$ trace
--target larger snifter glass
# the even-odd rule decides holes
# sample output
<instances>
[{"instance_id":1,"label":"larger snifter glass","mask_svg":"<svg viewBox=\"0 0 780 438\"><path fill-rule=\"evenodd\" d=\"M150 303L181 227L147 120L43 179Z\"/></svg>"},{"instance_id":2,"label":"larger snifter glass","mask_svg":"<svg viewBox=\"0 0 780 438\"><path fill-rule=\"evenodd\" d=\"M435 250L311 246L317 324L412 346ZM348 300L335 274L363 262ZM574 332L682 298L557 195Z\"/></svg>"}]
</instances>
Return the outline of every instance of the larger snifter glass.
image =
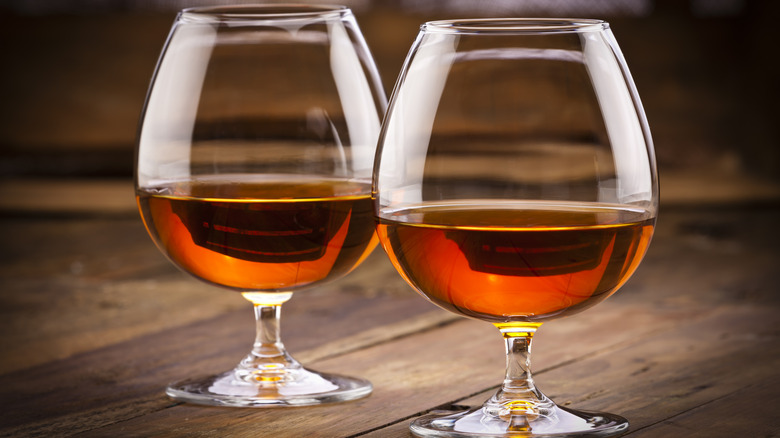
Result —
<instances>
[{"instance_id":1,"label":"larger snifter glass","mask_svg":"<svg viewBox=\"0 0 780 438\"><path fill-rule=\"evenodd\" d=\"M506 377L497 392L483 405L467 411L423 416L411 423L411 431L418 436L443 437L551 437L606 436L623 432L629 425L626 419L612 414L584 412L558 406L537 388L530 371L531 338L542 323L585 310L615 293L635 271L650 244L658 209L658 187L653 145L644 113L630 74L608 24L600 20L503 18L435 21L423 25L411 49L394 90L380 136L374 172L373 200L380 241L403 278L428 300L449 311L495 324L505 341L507 357Z\"/></svg>"},{"instance_id":2,"label":"larger snifter glass","mask_svg":"<svg viewBox=\"0 0 780 438\"><path fill-rule=\"evenodd\" d=\"M372 385L363 379L307 370L287 352L280 338L280 308L294 293L346 275L367 257L377 243L370 199L370 182L376 142L386 101L377 71L351 11L344 7L301 5L260 5L192 8L184 10L176 18L156 69L141 120L137 150L136 193L143 220L154 241L175 265L203 281L241 294L254 305L258 333L250 353L231 371L171 384L166 391L171 397L194 403L231 406L266 407L311 405L354 399L371 393Z\"/></svg>"}]
</instances>

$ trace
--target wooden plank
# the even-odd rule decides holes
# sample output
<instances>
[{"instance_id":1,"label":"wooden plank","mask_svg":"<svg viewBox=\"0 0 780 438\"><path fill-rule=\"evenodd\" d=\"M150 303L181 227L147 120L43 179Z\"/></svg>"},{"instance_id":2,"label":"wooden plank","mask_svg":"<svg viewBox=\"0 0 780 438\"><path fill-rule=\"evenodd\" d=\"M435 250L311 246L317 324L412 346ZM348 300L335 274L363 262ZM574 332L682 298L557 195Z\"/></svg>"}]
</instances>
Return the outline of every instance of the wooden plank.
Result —
<instances>
[{"instance_id":1,"label":"wooden plank","mask_svg":"<svg viewBox=\"0 0 780 438\"><path fill-rule=\"evenodd\" d=\"M750 379L744 386L729 394L682 412L673 417L638 430L629 435L633 438L660 437L668 436L705 437L770 437L777 436L780 429L780 418L777 414L777 404L780 393L780 379L775 375L760 382Z\"/></svg>"},{"instance_id":2,"label":"wooden plank","mask_svg":"<svg viewBox=\"0 0 780 438\"><path fill-rule=\"evenodd\" d=\"M177 270L155 247L139 219L48 219L0 218L0 237L4 250L0 258L0 283L4 284L0 296L0 348L4 353L0 358L0 373L13 371L121 342L157 331L182 326L228 313L241 320L245 330L251 330L251 307L240 295L205 284ZM365 262L347 277L315 289L299 292L285 307L284 313L318 313L320 322L337 311L332 302L338 302L347 320L361 320L354 327L363 329L379 312L356 312L368 300L391 301L406 300L421 308L425 307L399 277L381 250L377 249Z\"/></svg>"},{"instance_id":3,"label":"wooden plank","mask_svg":"<svg viewBox=\"0 0 780 438\"><path fill-rule=\"evenodd\" d=\"M725 204L742 205L753 203L776 203L780 198L780 182L775 179L753 175L744 174L740 171L717 168L689 169L663 172L660 176L663 188L662 202L668 206L670 202L679 205L696 205L696 206Z\"/></svg>"},{"instance_id":4,"label":"wooden plank","mask_svg":"<svg viewBox=\"0 0 780 438\"><path fill-rule=\"evenodd\" d=\"M691 324L684 323L672 330L639 339L622 348L604 349L554 368L535 373L537 383L543 391L561 405L578 409L613 412L627 417L632 425L626 436L655 437L686 436L730 437L735 436L768 436L780 430L775 403L780 392L780 381L776 375L780 354L776 346L777 336L773 322L774 310L752 308L723 309ZM492 394L493 388L472 396L453 400L448 403L466 406L478 406ZM400 423L366 434L366 437L403 436L404 428ZM715 417L709 409L718 409L723 414ZM737 334L739 341L728 338ZM411 418L401 422L408 426ZM744 397L754 393L755 397Z\"/></svg>"},{"instance_id":5,"label":"wooden plank","mask_svg":"<svg viewBox=\"0 0 780 438\"><path fill-rule=\"evenodd\" d=\"M138 213L132 180L126 179L68 179L62 180L40 179L7 179L0 182L0 212L48 214L59 214L82 215L86 214L106 216L132 216L137 217Z\"/></svg>"},{"instance_id":6,"label":"wooden plank","mask_svg":"<svg viewBox=\"0 0 780 438\"><path fill-rule=\"evenodd\" d=\"M225 415L229 423L242 420L232 417L247 418L252 427L254 415L279 415L283 410L258 410L206 408L183 405L172 411L166 408L174 404L162 393L165 382L190 374L226 369L234 364L237 352L243 354L246 344L227 337L222 338L219 327L229 325L227 318L208 325L175 330L165 336L143 339L73 358L60 364L54 364L0 377L3 394L2 405L7 406L0 414L1 433L23 435L56 435L65 432L86 432L94 429L96 435L111 433L97 427L113 424L127 432L137 416L142 430L147 424L163 433L184 418L188 418L185 423L206 430L210 427L222 427L220 416ZM382 359L366 349L313 363L316 369L360 375L375 379L378 388L392 369L369 370L366 363L376 365ZM417 364L414 345L410 351L391 351L392 355L400 354L409 364ZM312 409L330 413L338 412L341 405ZM186 364L187 354L196 351L193 347L200 347L197 351L201 356ZM428 372L418 372L418 379L428 376ZM381 400L374 396L383 392L378 390L369 400ZM162 425L154 422L155 415L162 420ZM408 372L408 366L395 372ZM172 414L177 420L164 418ZM467 325L460 330L471 331ZM151 350L155 355L144 354Z\"/></svg>"},{"instance_id":7,"label":"wooden plank","mask_svg":"<svg viewBox=\"0 0 780 438\"><path fill-rule=\"evenodd\" d=\"M263 431L288 431L290 418L305 417L294 432L308 433L320 429L337 437L377 430L424 411L488 389L498 383L503 366L501 342L489 324L465 320L447 324L448 317L430 317L431 305L411 294L403 296L404 285L386 264L380 269L354 272L354 284L338 283L284 306L289 347L303 357L310 353L316 368L365 376L373 380L378 390L369 398L344 405L288 411L268 411L202 408L187 405L175 406L161 393L165 382L187 375L231 367L251 342L251 320L242 309L223 312L211 318L136 335L57 361L0 376L0 434L53 435L64 433L147 435L182 433L247 435ZM626 414L637 428L652 425L730 393L745 382L739 381L731 366L742 367L741 377L760 381L777 367L776 334L778 235L770 233L780 216L778 209L668 211L641 269L619 295L585 313L545 325L538 335L534 361L541 387L559 401ZM129 267L112 272L107 265L88 270L90 281L75 282L63 290L62 307L68 307L67 294L86 284L110 284L136 278L145 270ZM2 267L4 278L34 279L35 268L19 263ZM43 263L50 270L71 257L62 247ZM20 245L16 251L33 261L36 253ZM317 338L311 337L311 327L328 327ZM22 315L35 313L18 301L13 309L23 309ZM328 415L324 421L308 417L314 413ZM101 252L89 252L91 260L99 261ZM63 231L54 227L41 240ZM329 342L333 342L333 354L328 354ZM76 245L80 239L63 240Z\"/></svg>"},{"instance_id":8,"label":"wooden plank","mask_svg":"<svg viewBox=\"0 0 780 438\"><path fill-rule=\"evenodd\" d=\"M26 401L14 403L0 418L0 423L27 432L55 433L62 430L80 430L117 422L166 407L171 403L161 394L164 383L185 376L230 368L246 350L250 337L246 326L239 325L240 315L233 312L208 321L146 337L74 357L66 361L41 366L0 377L4 397L20 397ZM447 344L436 344L428 331L421 331L426 340L404 344L402 349L375 352L371 349L357 351L368 355L361 360L381 369L375 375L365 368L351 368L357 362L338 356L321 363L331 365L331 371L351 372L371 378L378 388L405 382L409 386L409 377L426 378L427 385L435 385L441 370L442 350ZM472 362L463 363L457 358L459 365L475 372L487 357L494 357L489 372L482 373L488 377L469 390L474 393L492 384L500 375L503 361L501 342L491 325L473 321L460 321L458 327L467 324L461 333L447 334L448 338L463 340L458 355L467 355ZM408 311L389 302L374 298L370 301L378 307L365 306L359 314L367 318L369 326L381 326L382 314L371 314L372 310L386 314L406 317ZM294 313L289 317L301 324L292 323L288 345L295 353L300 345L313 340L307 334L313 318L306 313ZM617 323L628 314L637 322L643 322L641 315L607 303L603 306L610 324ZM354 320L345 321L340 329L337 321L330 320L327 331L341 335L354 329ZM439 404L460 396L462 388L452 386L449 393L438 388L430 391L443 396L433 404ZM386 341L398 338L400 334L392 330L373 330L378 335L384 334L385 338L373 340L378 346L388 345ZM554 349L553 357L571 360L568 344L559 343L559 348ZM387 370L382 358L403 357L403 364L390 364ZM413 302L428 310L432 307L416 296ZM607 341L609 332L605 325L600 340ZM402 398L414 397L415 392L408 388ZM426 409L431 400L424 400L417 408ZM635 327L644 330L651 325L647 321ZM637 334L626 331L623 341ZM378 410L387 411L382 401ZM115 393L124 394L121 399L116 400ZM421 356L418 351L425 351L428 356Z\"/></svg>"},{"instance_id":9,"label":"wooden plank","mask_svg":"<svg viewBox=\"0 0 780 438\"><path fill-rule=\"evenodd\" d=\"M213 409L187 405L175 406L122 422L86 432L86 437L118 433L134 436L164 435L169 433L228 434L232 436L249 436L257 433L278 436L304 436L314 433L323 436L351 436L373 430L432 408L493 387L500 381L503 356L497 333L488 324L465 320L419 334L316 363L318 368L330 369L334 367L369 378L376 384L376 391L369 398L343 405L297 409L292 411L268 410ZM746 308L736 312L726 309L712 312L704 319L675 326L668 321L663 332L634 332L619 344L600 344L596 338L604 328L595 328L593 343L574 345L559 342L540 356L552 366L537 375L541 387L562 404L587 409L602 409L625 414L637 428L657 420L659 415L671 415L732 392L744 383L743 377L720 365L727 360L748 371L751 379L764 379L773 375L780 360L776 352L766 348L774 339L751 337L744 342L723 343L723 335L734 330L749 333L761 332L771 323L773 312L766 309ZM556 363L559 350L578 350L579 358ZM482 401L488 393L473 398ZM617 308L614 316L624 314ZM662 384L671 379L675 385Z\"/></svg>"},{"instance_id":10,"label":"wooden plank","mask_svg":"<svg viewBox=\"0 0 780 438\"><path fill-rule=\"evenodd\" d=\"M165 383L186 376L231 368L250 348L254 329L249 304L239 297L239 310L219 309L210 320L208 311L189 311L166 331L158 319L164 316L176 320L177 300L166 299L158 300L164 306L151 319L156 319L158 335L148 335L155 327L151 323L146 334L141 330L132 334L133 341L122 343L107 330L87 324L64 338L97 332L106 337L98 336L91 345L91 349L62 362L53 362L0 376L0 405L13 405L0 416L0 425L32 433L42 427L42 433L58 433L64 430L79 430L73 423L89 428L165 407L171 403L162 393ZM344 350L403 336L411 330L423 330L454 317L431 306L408 289L382 254L378 253L367 259L365 272L359 268L343 280L317 289L301 292L283 307L283 334L292 353L312 349L299 356L303 360L343 354ZM215 304L214 299L196 304L197 310ZM123 392L123 399L112 402L117 391ZM142 306L128 309L143 314L146 309ZM182 282L200 285L196 280L184 278ZM87 318L92 323L101 323L101 318ZM327 327L327 331L316 329L312 336L312 327ZM11 403L17 396L25 401ZM218 293L225 296L238 297L231 293ZM14 334L16 341L23 339L22 335ZM144 378L136 378L137 373L143 373ZM42 345L53 340L44 338ZM100 341L107 342L102 350Z\"/></svg>"},{"instance_id":11,"label":"wooden plank","mask_svg":"<svg viewBox=\"0 0 780 438\"><path fill-rule=\"evenodd\" d=\"M614 377L606 381L591 380L589 370L574 366L564 373L557 371L543 376L542 382L554 385L548 394L561 402L585 409L602 409L622 414L632 422L632 429L642 427L734 392L744 384L758 383L774 375L780 360L780 352L777 348L774 319L775 309L750 307L722 307L705 319L681 325L678 329L662 333L634 344L622 351L608 352L597 365L608 367ZM589 386L579 385L576 393L566 388L568 381L585 381Z\"/></svg>"},{"instance_id":12,"label":"wooden plank","mask_svg":"<svg viewBox=\"0 0 780 438\"><path fill-rule=\"evenodd\" d=\"M97 426L84 418L109 424L161 409L170 404L162 394L163 383L188 375L230 368L251 340L236 327L237 314L229 314L205 323L197 323L76 357L70 360L0 377L0 386L9 394L27 394L31 401L14 405L0 419L0 424L10 421L27 432L38 430L54 434L63 427L76 428L76 423L87 429ZM475 321L460 321L445 327L444 334L435 331L423 331L406 341L402 337L400 346L377 339L377 349L366 349L313 364L327 369L369 377L378 388L371 400L380 399L371 416L382 418L390 415L386 400L382 400L379 388L404 386L396 398L413 400L418 392L431 393L414 405L402 405L403 417L461 397L464 390L468 394L480 391L496 383L502 373L503 363L501 340L491 325ZM550 325L551 331L540 333L540 343L548 344L547 355L541 354L538 361L543 369L572 361L599 345L628 342L641 338L643 333L657 331L652 322L663 320L670 328L682 316L690 318L700 313L669 311L663 319L643 309L627 309L618 303L607 302L596 311ZM456 386L440 387L450 373L469 383L469 387ZM611 328L628 317L634 322L630 327L616 335ZM296 343L310 337L290 332L292 352L298 351ZM293 331L297 327L307 331L309 315L297 314L302 324L293 324ZM382 312L395 313L395 309L377 301ZM454 350L451 342L438 342L441 336L458 340ZM143 424L156 425L148 415L143 415ZM33 380L37 385L21 384L23 378ZM397 334L387 331L388 341L397 338ZM331 331L343 333L331 320ZM115 400L116 391L125 395L121 400ZM52 365L59 371L56 375L50 372ZM424 301L417 299L417 303L429 306ZM232 417L231 410L227 410L227 419ZM443 363L450 364L446 370L441 367ZM581 330L583 323L591 330ZM80 400L70 399L78 393ZM162 422L170 425L171 418ZM359 354L360 360L350 358Z\"/></svg>"}]
</instances>

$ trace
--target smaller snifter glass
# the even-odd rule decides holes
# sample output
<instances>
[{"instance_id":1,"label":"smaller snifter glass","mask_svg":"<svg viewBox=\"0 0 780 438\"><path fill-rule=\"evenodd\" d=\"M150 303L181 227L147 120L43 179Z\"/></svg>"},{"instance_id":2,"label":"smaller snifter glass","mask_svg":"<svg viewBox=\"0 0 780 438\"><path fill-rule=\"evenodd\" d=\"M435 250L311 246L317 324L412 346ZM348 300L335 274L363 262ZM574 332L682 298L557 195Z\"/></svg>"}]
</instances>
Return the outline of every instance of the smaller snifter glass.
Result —
<instances>
[{"instance_id":1,"label":"smaller snifter glass","mask_svg":"<svg viewBox=\"0 0 780 438\"><path fill-rule=\"evenodd\" d=\"M614 414L585 412L558 406L538 389L530 373L531 338L542 323L587 309L615 293L636 270L651 241L658 209L658 186L653 144L640 101L622 54L606 21L583 19L500 19L430 21L421 27L396 84L382 128L375 162L373 196L380 242L405 280L428 300L448 311L494 324L506 342L506 377L497 392L483 405L467 411L423 416L410 425L414 435L436 437L549 437L606 436L623 432L629 425L625 419Z\"/></svg>"},{"instance_id":2,"label":"smaller snifter glass","mask_svg":"<svg viewBox=\"0 0 780 438\"><path fill-rule=\"evenodd\" d=\"M203 281L241 294L254 305L257 331L252 350L232 371L173 383L167 389L168 396L193 403L230 406L269 407L311 405L355 399L371 393L372 385L364 379L316 372L305 368L288 354L280 338L280 308L296 292L342 277L361 263L377 244L370 198L370 182L375 149L386 99L373 61L352 12L343 6L281 5L222 6L185 9L176 17L154 75L140 123L136 167L136 194L143 220L153 240L175 265ZM325 328L312 327L312 335Z\"/></svg>"}]
</instances>

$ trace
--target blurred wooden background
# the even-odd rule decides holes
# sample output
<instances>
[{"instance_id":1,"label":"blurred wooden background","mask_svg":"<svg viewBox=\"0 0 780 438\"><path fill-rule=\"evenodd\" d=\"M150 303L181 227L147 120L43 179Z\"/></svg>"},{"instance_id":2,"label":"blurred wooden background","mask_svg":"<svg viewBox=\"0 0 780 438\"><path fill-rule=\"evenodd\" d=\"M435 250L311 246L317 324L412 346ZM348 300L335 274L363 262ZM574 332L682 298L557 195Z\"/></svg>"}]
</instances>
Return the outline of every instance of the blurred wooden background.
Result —
<instances>
[{"instance_id":1,"label":"blurred wooden background","mask_svg":"<svg viewBox=\"0 0 780 438\"><path fill-rule=\"evenodd\" d=\"M524 0L460 1L410 0L350 0L345 3L353 8L378 65L388 94L420 23L429 19L482 16L576 16L608 19L626 57L643 100L654 137L666 202L728 197L746 201L776 197L780 171L780 137L776 117L778 63L773 61L778 39L773 27L780 15L779 2L755 0ZM0 7L0 36L3 42L3 66L0 73L0 208L7 210L31 208L30 194L46 197L36 185L42 179L128 181L132 174L133 150L138 118L152 71L177 9L210 2L179 0L6 0Z\"/></svg>"}]
</instances>

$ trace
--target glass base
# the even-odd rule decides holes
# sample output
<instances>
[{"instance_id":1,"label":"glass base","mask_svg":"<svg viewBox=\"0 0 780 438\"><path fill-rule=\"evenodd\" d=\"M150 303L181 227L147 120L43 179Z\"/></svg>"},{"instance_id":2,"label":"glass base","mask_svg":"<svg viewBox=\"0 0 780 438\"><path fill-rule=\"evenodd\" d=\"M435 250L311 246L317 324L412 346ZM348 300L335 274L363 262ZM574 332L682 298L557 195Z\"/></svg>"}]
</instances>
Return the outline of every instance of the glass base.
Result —
<instances>
[{"instance_id":1,"label":"glass base","mask_svg":"<svg viewBox=\"0 0 780 438\"><path fill-rule=\"evenodd\" d=\"M481 407L459 412L436 413L420 417L411 423L410 429L413 434L420 437L440 437L455 438L478 437L604 437L617 435L625 431L629 425L626 419L613 414L584 412L572 410L554 405L545 415L529 418L525 415L515 415L504 417L486 415Z\"/></svg>"},{"instance_id":2,"label":"glass base","mask_svg":"<svg viewBox=\"0 0 780 438\"><path fill-rule=\"evenodd\" d=\"M357 399L369 395L372 390L372 384L364 379L317 372L301 368L295 371L293 376L288 375L283 381L249 382L238 377L235 370L220 374L199 379L190 379L170 384L166 390L166 394L175 399L196 404L221 406L266 408L277 407L297 407L339 402Z\"/></svg>"}]
</instances>

